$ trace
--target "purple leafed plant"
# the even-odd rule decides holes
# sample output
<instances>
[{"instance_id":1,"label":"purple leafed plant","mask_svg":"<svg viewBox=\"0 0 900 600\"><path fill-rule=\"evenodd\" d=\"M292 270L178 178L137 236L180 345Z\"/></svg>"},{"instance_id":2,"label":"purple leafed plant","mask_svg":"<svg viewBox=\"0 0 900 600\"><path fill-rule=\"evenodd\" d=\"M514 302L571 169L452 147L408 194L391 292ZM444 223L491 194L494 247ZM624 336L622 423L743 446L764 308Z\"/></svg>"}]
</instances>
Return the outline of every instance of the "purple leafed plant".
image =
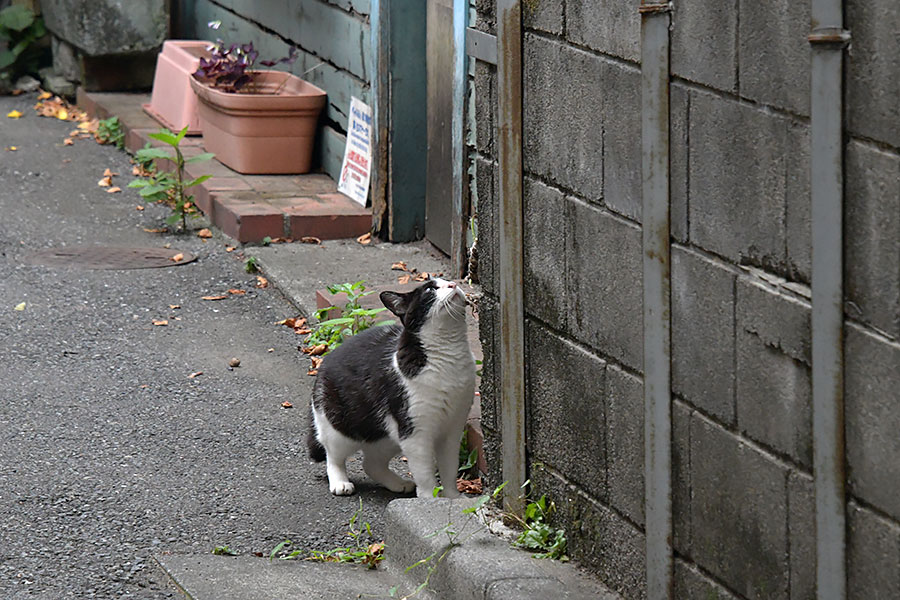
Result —
<instances>
[{"instance_id":1,"label":"purple leafed plant","mask_svg":"<svg viewBox=\"0 0 900 600\"><path fill-rule=\"evenodd\" d=\"M252 42L247 44L232 44L226 47L225 43L220 39L210 47L211 54L209 58L201 57L198 69L194 74L199 80L225 92L236 93L240 92L251 93L260 93L253 84L256 72L253 68L260 54L254 48ZM288 56L276 60L260 60L260 64L270 67L282 63L289 64L295 61L297 57L296 48L291 48Z\"/></svg>"}]
</instances>

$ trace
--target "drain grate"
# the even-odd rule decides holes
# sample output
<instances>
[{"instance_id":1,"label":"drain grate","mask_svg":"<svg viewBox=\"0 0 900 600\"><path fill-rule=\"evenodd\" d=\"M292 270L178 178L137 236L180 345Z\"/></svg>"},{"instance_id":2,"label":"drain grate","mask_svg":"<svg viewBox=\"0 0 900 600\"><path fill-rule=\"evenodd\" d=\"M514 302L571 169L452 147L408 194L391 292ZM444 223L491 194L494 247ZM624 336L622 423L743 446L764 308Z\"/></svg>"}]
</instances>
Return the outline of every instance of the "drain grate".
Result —
<instances>
[{"instance_id":1,"label":"drain grate","mask_svg":"<svg viewBox=\"0 0 900 600\"><path fill-rule=\"evenodd\" d=\"M74 247L53 248L37 252L26 257L25 262L35 265L55 267L69 267L91 269L125 270L132 269L173 267L191 262L197 258L191 254L173 249L156 248L94 246L78 246ZM180 255L180 261L172 260Z\"/></svg>"}]
</instances>

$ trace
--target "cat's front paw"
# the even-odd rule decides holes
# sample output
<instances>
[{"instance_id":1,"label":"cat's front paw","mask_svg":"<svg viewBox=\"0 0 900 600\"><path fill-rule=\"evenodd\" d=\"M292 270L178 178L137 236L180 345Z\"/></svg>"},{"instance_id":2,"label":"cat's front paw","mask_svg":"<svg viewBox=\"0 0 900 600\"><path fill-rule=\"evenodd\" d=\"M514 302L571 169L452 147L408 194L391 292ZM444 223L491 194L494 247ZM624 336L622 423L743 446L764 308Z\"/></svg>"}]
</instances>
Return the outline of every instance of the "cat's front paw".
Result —
<instances>
[{"instance_id":1,"label":"cat's front paw","mask_svg":"<svg viewBox=\"0 0 900 600\"><path fill-rule=\"evenodd\" d=\"M416 485L414 481L403 479L401 484L389 489L394 492L399 493L408 493L412 492L416 489Z\"/></svg>"},{"instance_id":2,"label":"cat's front paw","mask_svg":"<svg viewBox=\"0 0 900 600\"><path fill-rule=\"evenodd\" d=\"M352 495L355 491L355 487L351 482L347 481L341 481L330 485L330 490L332 494L340 496Z\"/></svg>"}]
</instances>

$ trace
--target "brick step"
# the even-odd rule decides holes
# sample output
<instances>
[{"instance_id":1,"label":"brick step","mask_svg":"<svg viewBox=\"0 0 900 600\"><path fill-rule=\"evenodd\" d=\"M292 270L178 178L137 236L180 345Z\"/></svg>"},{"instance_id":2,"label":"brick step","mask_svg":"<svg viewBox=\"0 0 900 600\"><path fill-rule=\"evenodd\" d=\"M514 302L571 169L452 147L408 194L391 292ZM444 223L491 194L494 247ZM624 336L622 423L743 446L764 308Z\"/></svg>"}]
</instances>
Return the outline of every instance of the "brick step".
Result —
<instances>
[{"instance_id":1,"label":"brick step","mask_svg":"<svg viewBox=\"0 0 900 600\"><path fill-rule=\"evenodd\" d=\"M316 173L301 175L246 175L237 173L215 159L187 165L185 170L192 179L207 173L213 177L188 191L195 196L195 203L213 224L229 236L242 243L262 241L265 237L297 239L310 236L325 240L353 238L368 232L372 224L371 212L337 191L336 183L326 174ZM148 136L163 127L142 109L142 104L149 102L149 94L87 92L79 88L77 95L77 104L92 117L103 119L117 115L125 135L125 147L132 154L149 143L153 146L165 146ZM182 152L187 158L205 152L201 137L187 136L181 143Z\"/></svg>"}]
</instances>

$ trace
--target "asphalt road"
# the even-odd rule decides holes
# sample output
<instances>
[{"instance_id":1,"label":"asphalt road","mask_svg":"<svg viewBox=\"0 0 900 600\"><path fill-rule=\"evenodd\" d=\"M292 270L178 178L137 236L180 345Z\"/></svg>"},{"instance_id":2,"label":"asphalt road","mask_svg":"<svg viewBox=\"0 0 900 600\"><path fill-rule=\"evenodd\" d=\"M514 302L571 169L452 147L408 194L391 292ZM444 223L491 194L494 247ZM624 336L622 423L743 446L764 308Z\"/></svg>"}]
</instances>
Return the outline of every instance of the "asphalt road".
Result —
<instances>
[{"instance_id":1,"label":"asphalt road","mask_svg":"<svg viewBox=\"0 0 900 600\"><path fill-rule=\"evenodd\" d=\"M306 376L306 362L297 351L298 335L274 323L297 312L273 286L259 290L255 276L244 272L240 251L226 252L228 239L147 233L162 223L168 210L155 204L138 211L139 194L126 188L132 170L126 153L82 139L69 147L61 143L75 124L36 116L33 95L0 98L0 598L164 598L177 596L153 565L152 554L205 553L222 544L241 554L265 553L287 537L301 547L324 549L347 544L346 523L361 497L337 498L330 496L322 465L309 463L302 438L311 378ZM199 256L197 262L168 268L133 270L90 270L29 265L28 255L48 247L83 245L170 246ZM385 504L395 496L362 483L363 515L378 533ZM121 174L113 180L124 192L110 195L96 184L107 168ZM247 292L218 302L201 299L234 288ZM14 108L26 115L18 120L5 117ZM242 360L238 369L227 369L231 357ZM153 320L168 320L167 326L153 326Z\"/></svg>"}]
</instances>

